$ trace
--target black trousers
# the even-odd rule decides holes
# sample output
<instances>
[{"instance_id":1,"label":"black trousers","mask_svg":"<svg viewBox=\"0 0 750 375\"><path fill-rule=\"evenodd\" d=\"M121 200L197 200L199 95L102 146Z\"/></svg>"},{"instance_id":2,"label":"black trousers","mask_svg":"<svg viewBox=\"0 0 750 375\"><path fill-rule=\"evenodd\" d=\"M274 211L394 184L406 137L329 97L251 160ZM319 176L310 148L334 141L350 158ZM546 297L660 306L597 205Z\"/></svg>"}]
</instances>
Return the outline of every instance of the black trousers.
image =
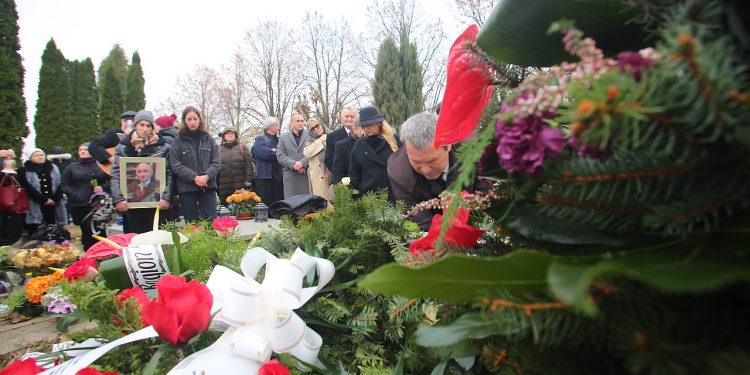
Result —
<instances>
[{"instance_id":1,"label":"black trousers","mask_svg":"<svg viewBox=\"0 0 750 375\"><path fill-rule=\"evenodd\" d=\"M283 183L279 183L274 179L255 179L255 191L260 197L263 203L269 206L274 203L280 200L284 200L283 193Z\"/></svg>"},{"instance_id":2,"label":"black trousers","mask_svg":"<svg viewBox=\"0 0 750 375\"><path fill-rule=\"evenodd\" d=\"M123 216L123 233L144 233L153 230L154 217L156 209L154 208L139 208L135 209L131 208ZM167 217L160 214L159 223L159 227L167 222Z\"/></svg>"},{"instance_id":3,"label":"black trousers","mask_svg":"<svg viewBox=\"0 0 750 375\"><path fill-rule=\"evenodd\" d=\"M69 207L74 224L78 225L81 229L81 242L83 246L84 250L87 250L97 242L92 236L91 224L90 220L84 223L83 219L87 216L91 209L89 206L84 206L80 207Z\"/></svg>"}]
</instances>

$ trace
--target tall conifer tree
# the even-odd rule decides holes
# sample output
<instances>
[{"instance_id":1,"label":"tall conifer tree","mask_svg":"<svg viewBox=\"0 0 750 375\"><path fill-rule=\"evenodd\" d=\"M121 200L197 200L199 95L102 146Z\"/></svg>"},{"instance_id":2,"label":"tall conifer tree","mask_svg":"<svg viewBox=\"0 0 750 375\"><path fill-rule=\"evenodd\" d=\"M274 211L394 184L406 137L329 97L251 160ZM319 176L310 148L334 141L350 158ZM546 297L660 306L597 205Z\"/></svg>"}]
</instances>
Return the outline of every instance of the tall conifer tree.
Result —
<instances>
[{"instance_id":1,"label":"tall conifer tree","mask_svg":"<svg viewBox=\"0 0 750 375\"><path fill-rule=\"evenodd\" d=\"M59 145L63 146L72 143L70 128L72 127L71 120L71 96L70 81L67 69L67 62L62 53L56 46L52 38L47 44L42 56L42 63L40 74L34 124L36 135L36 146L48 152L54 146Z\"/></svg>"},{"instance_id":2,"label":"tall conifer tree","mask_svg":"<svg viewBox=\"0 0 750 375\"><path fill-rule=\"evenodd\" d=\"M0 117L2 121L0 128L0 149L6 149L13 148L19 155L23 145L23 138L29 133L26 124L26 104L23 95L23 78L24 70L19 52L20 46L18 38L18 17L14 0L0 0Z\"/></svg>"},{"instance_id":3,"label":"tall conifer tree","mask_svg":"<svg viewBox=\"0 0 750 375\"><path fill-rule=\"evenodd\" d=\"M93 64L90 58L87 58L82 61L71 61L69 65L69 69L71 81L71 108L73 116L71 132L73 140L72 146L73 150L79 145L96 137L101 133L97 123L97 95L95 77Z\"/></svg>"},{"instance_id":4,"label":"tall conifer tree","mask_svg":"<svg viewBox=\"0 0 750 375\"><path fill-rule=\"evenodd\" d=\"M374 102L389 123L397 128L410 116L423 110L423 101L422 90L423 84L420 66L415 45L404 37L400 40L400 47L397 47L395 41L391 38L387 38L381 46L378 55L378 59L375 70L375 78L372 83Z\"/></svg>"},{"instance_id":5,"label":"tall conifer tree","mask_svg":"<svg viewBox=\"0 0 750 375\"><path fill-rule=\"evenodd\" d=\"M98 108L99 118L98 127L101 132L112 128L119 127L120 123L120 116L124 107L124 98L121 84L117 79L113 68L110 66L103 69L103 74L100 78L99 91L99 103Z\"/></svg>"},{"instance_id":6,"label":"tall conifer tree","mask_svg":"<svg viewBox=\"0 0 750 375\"><path fill-rule=\"evenodd\" d=\"M392 38L387 38L381 45L379 50L377 63L375 69L375 77L372 83L372 88L374 104L384 116L386 121L392 124L400 124L406 118L403 118L403 107L406 101L404 94L403 82L400 65L399 50L395 42Z\"/></svg>"},{"instance_id":7,"label":"tall conifer tree","mask_svg":"<svg viewBox=\"0 0 750 375\"><path fill-rule=\"evenodd\" d=\"M140 57L137 51L132 54L132 61L127 73L126 88L126 93L125 108L136 111L145 108L145 96L144 87L145 83Z\"/></svg>"}]
</instances>

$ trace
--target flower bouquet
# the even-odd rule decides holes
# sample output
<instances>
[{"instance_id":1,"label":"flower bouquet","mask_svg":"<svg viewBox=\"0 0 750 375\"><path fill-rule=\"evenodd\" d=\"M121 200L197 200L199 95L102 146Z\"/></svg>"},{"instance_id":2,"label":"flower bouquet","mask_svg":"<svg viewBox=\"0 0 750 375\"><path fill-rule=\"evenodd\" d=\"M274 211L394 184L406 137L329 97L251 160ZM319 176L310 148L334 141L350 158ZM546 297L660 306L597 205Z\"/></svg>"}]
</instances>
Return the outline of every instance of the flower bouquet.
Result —
<instances>
[{"instance_id":1,"label":"flower bouquet","mask_svg":"<svg viewBox=\"0 0 750 375\"><path fill-rule=\"evenodd\" d=\"M256 204L261 202L261 198L254 192L248 191L244 189L238 189L226 199L226 203L231 204L232 213L239 219L252 218L252 211Z\"/></svg>"}]
</instances>

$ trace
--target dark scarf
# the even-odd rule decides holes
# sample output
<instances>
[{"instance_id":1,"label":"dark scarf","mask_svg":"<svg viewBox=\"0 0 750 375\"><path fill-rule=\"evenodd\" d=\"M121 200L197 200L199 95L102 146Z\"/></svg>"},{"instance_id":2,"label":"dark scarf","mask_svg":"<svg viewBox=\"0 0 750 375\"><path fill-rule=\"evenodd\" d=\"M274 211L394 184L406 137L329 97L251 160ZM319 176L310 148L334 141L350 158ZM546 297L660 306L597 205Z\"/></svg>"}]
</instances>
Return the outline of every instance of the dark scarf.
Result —
<instances>
[{"instance_id":1,"label":"dark scarf","mask_svg":"<svg viewBox=\"0 0 750 375\"><path fill-rule=\"evenodd\" d=\"M52 163L48 160L45 160L43 164L38 164L34 163L29 160L24 163L24 165L27 171L33 172L39 174L48 174L52 171L53 167Z\"/></svg>"},{"instance_id":2,"label":"dark scarf","mask_svg":"<svg viewBox=\"0 0 750 375\"><path fill-rule=\"evenodd\" d=\"M88 157L90 158L81 158L79 159L79 163L83 165L87 165L92 164L96 162L96 159L92 157Z\"/></svg>"}]
</instances>

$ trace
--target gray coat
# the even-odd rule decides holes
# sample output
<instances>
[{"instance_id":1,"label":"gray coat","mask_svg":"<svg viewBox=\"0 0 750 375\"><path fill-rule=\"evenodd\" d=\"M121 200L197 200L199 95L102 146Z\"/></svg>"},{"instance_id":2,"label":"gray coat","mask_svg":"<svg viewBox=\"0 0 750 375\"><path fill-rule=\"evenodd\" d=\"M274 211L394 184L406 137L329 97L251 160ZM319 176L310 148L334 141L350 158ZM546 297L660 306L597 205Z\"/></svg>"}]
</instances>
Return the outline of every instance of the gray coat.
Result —
<instances>
[{"instance_id":1,"label":"gray coat","mask_svg":"<svg viewBox=\"0 0 750 375\"><path fill-rule=\"evenodd\" d=\"M296 143L292 132L285 133L280 136L277 148L277 159L283 169L284 198L286 199L295 195L310 194L307 172L301 174L294 170L292 167L296 161L300 161L306 171L308 167L308 161L303 152L306 140L308 139L308 129L303 129L299 144Z\"/></svg>"}]
</instances>

